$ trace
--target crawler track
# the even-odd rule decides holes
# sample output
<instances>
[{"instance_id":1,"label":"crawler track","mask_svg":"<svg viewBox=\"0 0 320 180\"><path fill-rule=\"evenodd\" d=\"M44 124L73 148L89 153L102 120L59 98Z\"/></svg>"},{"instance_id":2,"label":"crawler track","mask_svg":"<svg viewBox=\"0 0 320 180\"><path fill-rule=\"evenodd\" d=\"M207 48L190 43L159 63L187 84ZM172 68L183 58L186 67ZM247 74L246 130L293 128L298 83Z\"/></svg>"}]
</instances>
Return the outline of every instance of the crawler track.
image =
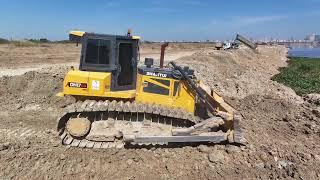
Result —
<instances>
[{"instance_id":1,"label":"crawler track","mask_svg":"<svg viewBox=\"0 0 320 180\"><path fill-rule=\"evenodd\" d=\"M202 121L199 117L193 115L181 109L167 108L163 106L148 104L142 104L134 102L111 101L101 101L87 100L83 102L79 101L76 103L68 106L65 110L66 111L58 120L58 129L61 140L64 145L68 145L76 147L87 148L122 148L126 145L160 145L169 144L165 140L163 141L157 137L172 137L172 129L181 129L189 128ZM111 124L121 130L125 134L133 134L137 132L139 128L139 133L143 136L147 134L151 137L154 137L154 140L149 140L141 142L127 141L125 136L120 137L109 140L98 140L89 138L93 127L88 135L81 137L74 137L67 132L66 124L68 120L79 116L88 118L92 124L98 123L107 124L101 126L107 126ZM216 127L216 130L210 134L214 133L215 137L213 138L208 136L209 142L222 142L227 140L226 133L221 131L222 130ZM200 136L203 140L206 136ZM109 131L108 129L101 132Z\"/></svg>"}]
</instances>

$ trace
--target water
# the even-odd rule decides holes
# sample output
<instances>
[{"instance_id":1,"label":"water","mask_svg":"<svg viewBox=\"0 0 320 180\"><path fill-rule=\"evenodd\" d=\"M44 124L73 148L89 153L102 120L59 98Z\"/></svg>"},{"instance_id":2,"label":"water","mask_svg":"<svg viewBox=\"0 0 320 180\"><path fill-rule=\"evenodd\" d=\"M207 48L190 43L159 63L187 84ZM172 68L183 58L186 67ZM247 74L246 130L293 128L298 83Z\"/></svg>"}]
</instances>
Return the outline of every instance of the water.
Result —
<instances>
[{"instance_id":1,"label":"water","mask_svg":"<svg viewBox=\"0 0 320 180\"><path fill-rule=\"evenodd\" d=\"M294 48L289 50L288 55L290 57L301 57L316 58L320 58L320 48Z\"/></svg>"}]
</instances>

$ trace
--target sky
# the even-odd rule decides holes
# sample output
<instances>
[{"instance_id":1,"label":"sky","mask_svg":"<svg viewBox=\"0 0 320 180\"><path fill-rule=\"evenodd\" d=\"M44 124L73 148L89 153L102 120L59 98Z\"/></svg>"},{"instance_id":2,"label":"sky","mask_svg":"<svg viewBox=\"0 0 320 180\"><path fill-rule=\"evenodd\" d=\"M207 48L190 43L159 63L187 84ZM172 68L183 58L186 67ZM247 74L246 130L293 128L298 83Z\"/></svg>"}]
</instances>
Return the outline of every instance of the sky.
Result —
<instances>
[{"instance_id":1,"label":"sky","mask_svg":"<svg viewBox=\"0 0 320 180\"><path fill-rule=\"evenodd\" d=\"M239 33L249 37L257 39L270 38L287 39L291 38L302 39L308 34L313 33L320 33L320 0L230 0L226 1L216 0L124 0L43 0L0 0L0 37L11 39L36 38L47 38L51 40L57 40L68 39L68 30L81 30L89 32L93 32L109 34L125 34L128 28L132 28L133 34L141 36L143 40L225 40L234 38L236 33Z\"/></svg>"}]
</instances>

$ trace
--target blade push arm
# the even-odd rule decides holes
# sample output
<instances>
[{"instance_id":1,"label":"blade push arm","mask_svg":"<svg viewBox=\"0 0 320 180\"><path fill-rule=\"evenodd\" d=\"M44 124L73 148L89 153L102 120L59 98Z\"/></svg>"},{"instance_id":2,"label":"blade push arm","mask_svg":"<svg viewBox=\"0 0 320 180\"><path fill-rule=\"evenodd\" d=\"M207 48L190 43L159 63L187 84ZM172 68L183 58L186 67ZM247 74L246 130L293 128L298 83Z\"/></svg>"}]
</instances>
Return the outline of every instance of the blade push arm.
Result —
<instances>
[{"instance_id":1,"label":"blade push arm","mask_svg":"<svg viewBox=\"0 0 320 180\"><path fill-rule=\"evenodd\" d=\"M216 112L216 110L215 105L208 101L208 99L207 94L202 91L191 79L181 67L176 65L175 63L171 61L170 63L174 68L174 69L178 70L181 74L183 79L187 81L187 85L188 85L190 89L194 91L200 100L201 102L205 103L206 106L209 110L212 113Z\"/></svg>"}]
</instances>

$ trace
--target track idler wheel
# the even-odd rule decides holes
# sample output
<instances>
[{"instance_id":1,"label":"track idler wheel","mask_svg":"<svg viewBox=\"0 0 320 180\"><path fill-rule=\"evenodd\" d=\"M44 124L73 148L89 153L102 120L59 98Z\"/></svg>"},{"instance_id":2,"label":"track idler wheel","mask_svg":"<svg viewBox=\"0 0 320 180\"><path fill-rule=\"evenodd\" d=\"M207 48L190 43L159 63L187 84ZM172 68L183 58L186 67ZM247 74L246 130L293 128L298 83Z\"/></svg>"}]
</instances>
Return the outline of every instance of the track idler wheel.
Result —
<instances>
[{"instance_id":1,"label":"track idler wheel","mask_svg":"<svg viewBox=\"0 0 320 180\"><path fill-rule=\"evenodd\" d=\"M91 122L86 118L81 118L77 117L79 118L72 118L67 121L66 128L68 133L73 136L78 138L82 137L86 135L90 132L91 124Z\"/></svg>"}]
</instances>

